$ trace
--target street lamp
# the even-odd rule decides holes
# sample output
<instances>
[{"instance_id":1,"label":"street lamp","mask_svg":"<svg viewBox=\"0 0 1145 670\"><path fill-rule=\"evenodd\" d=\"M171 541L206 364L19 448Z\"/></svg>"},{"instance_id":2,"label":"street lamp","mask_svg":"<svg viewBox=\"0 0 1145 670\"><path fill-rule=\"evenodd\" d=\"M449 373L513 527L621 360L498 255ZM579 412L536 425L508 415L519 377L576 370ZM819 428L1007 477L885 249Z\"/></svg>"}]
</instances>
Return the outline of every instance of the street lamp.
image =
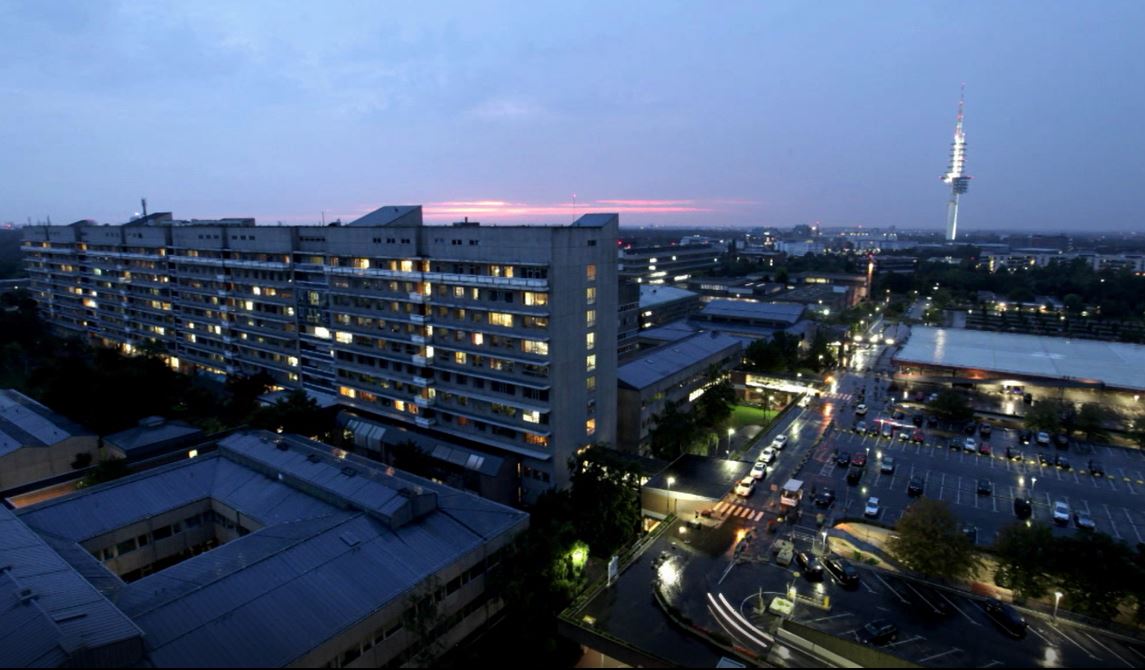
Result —
<instances>
[{"instance_id":1,"label":"street lamp","mask_svg":"<svg viewBox=\"0 0 1145 670\"><path fill-rule=\"evenodd\" d=\"M668 494L666 500L666 516L670 511L670 505L671 487L675 482L675 478L672 476L668 476L666 482L667 480Z\"/></svg>"},{"instance_id":2,"label":"street lamp","mask_svg":"<svg viewBox=\"0 0 1145 670\"><path fill-rule=\"evenodd\" d=\"M727 450L728 455L730 456L730 452L732 443L732 438L735 432L734 428L729 427L727 430L728 441Z\"/></svg>"},{"instance_id":3,"label":"street lamp","mask_svg":"<svg viewBox=\"0 0 1145 670\"><path fill-rule=\"evenodd\" d=\"M1058 606L1063 595L1062 591L1056 591L1054 595L1055 595L1055 602L1053 615L1053 619L1056 620L1057 618Z\"/></svg>"}]
</instances>

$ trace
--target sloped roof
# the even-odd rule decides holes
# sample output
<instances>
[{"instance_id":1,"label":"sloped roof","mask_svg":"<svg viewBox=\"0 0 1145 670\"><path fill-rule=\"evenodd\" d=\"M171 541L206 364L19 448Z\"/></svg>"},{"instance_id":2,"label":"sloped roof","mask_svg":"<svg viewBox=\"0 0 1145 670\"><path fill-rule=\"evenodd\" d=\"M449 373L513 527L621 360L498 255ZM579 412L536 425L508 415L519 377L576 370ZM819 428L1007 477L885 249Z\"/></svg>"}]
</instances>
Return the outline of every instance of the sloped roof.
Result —
<instances>
[{"instance_id":1,"label":"sloped roof","mask_svg":"<svg viewBox=\"0 0 1145 670\"><path fill-rule=\"evenodd\" d=\"M0 389L0 456L24 447L40 447L51 446L74 436L94 434L77 424L54 412L32 399L13 389Z\"/></svg>"},{"instance_id":2,"label":"sloped roof","mask_svg":"<svg viewBox=\"0 0 1145 670\"><path fill-rule=\"evenodd\" d=\"M634 389L643 389L675 375L690 367L704 362L711 358L736 353L742 348L742 339L712 332L698 334L653 350L619 367L617 371L618 382L623 386Z\"/></svg>"},{"instance_id":3,"label":"sloped roof","mask_svg":"<svg viewBox=\"0 0 1145 670\"><path fill-rule=\"evenodd\" d=\"M412 206L390 206L381 207L345 225L352 226L382 226L399 225L420 226L422 222L422 209L420 205Z\"/></svg>"}]
</instances>

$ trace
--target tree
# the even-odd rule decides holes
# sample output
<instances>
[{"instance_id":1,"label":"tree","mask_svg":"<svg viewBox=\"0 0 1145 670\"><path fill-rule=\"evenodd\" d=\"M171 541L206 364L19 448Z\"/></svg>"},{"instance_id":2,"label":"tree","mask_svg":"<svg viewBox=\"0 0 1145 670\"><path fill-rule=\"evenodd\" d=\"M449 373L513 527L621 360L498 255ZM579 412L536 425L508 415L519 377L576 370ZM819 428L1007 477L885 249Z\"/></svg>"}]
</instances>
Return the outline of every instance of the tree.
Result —
<instances>
[{"instance_id":1,"label":"tree","mask_svg":"<svg viewBox=\"0 0 1145 670\"><path fill-rule=\"evenodd\" d=\"M1119 604L1132 589L1131 579L1126 579L1133 571L1131 552L1124 543L1100 532L1088 532L1058 538L1054 541L1051 561L1052 571L1069 609L1102 619L1112 619L1117 613Z\"/></svg>"},{"instance_id":2,"label":"tree","mask_svg":"<svg viewBox=\"0 0 1145 670\"><path fill-rule=\"evenodd\" d=\"M1052 400L1041 400L1035 404L1027 411L1024 421L1027 428L1037 431L1043 431L1052 433L1058 431L1062 424L1062 408L1059 402Z\"/></svg>"},{"instance_id":3,"label":"tree","mask_svg":"<svg viewBox=\"0 0 1145 670\"><path fill-rule=\"evenodd\" d=\"M1109 411L1103 406L1097 403L1085 403L1077 413L1073 427L1077 431L1082 432L1089 441L1108 439L1109 433L1105 423L1109 418Z\"/></svg>"},{"instance_id":4,"label":"tree","mask_svg":"<svg viewBox=\"0 0 1145 670\"><path fill-rule=\"evenodd\" d=\"M1024 596L1037 598L1045 594L1049 585L1049 570L1053 549L1054 537L1051 529L1044 524L1036 523L1029 526L1023 523L1015 523L1004 528L1000 531L994 547L998 558L999 574L1017 592Z\"/></svg>"},{"instance_id":5,"label":"tree","mask_svg":"<svg viewBox=\"0 0 1145 670\"><path fill-rule=\"evenodd\" d=\"M938 392L937 398L929 403L931 410L939 417L946 421L954 423L965 422L973 417L973 410L965 396L950 389L944 389Z\"/></svg>"},{"instance_id":6,"label":"tree","mask_svg":"<svg viewBox=\"0 0 1145 670\"><path fill-rule=\"evenodd\" d=\"M587 542L594 555L608 557L630 543L639 534L641 517L639 494L640 488L640 474L631 461L603 445L594 445L570 460L572 508L574 512L574 524L578 536Z\"/></svg>"},{"instance_id":7,"label":"tree","mask_svg":"<svg viewBox=\"0 0 1145 670\"><path fill-rule=\"evenodd\" d=\"M711 430L718 426L731 415L736 398L734 388L729 379L723 379L708 386L704 393L693 403L692 410L695 422L702 430Z\"/></svg>"},{"instance_id":8,"label":"tree","mask_svg":"<svg viewBox=\"0 0 1145 670\"><path fill-rule=\"evenodd\" d=\"M669 402L662 413L658 414L655 418L655 424L649 434L652 452L658 459L673 460L686 452L699 435L699 430L691 415L679 411L678 404Z\"/></svg>"},{"instance_id":9,"label":"tree","mask_svg":"<svg viewBox=\"0 0 1145 670\"><path fill-rule=\"evenodd\" d=\"M959 519L944 502L922 497L904 511L896 526L897 535L891 536L888 546L891 555L905 567L928 576L951 580L962 580L973 576L981 564L970 541L961 530Z\"/></svg>"},{"instance_id":10,"label":"tree","mask_svg":"<svg viewBox=\"0 0 1145 670\"><path fill-rule=\"evenodd\" d=\"M316 401L300 389L295 389L284 399L280 400L270 407L263 407L256 411L252 418L251 422L255 427L307 436L319 436L328 431L330 427L326 414L318 406Z\"/></svg>"}]
</instances>

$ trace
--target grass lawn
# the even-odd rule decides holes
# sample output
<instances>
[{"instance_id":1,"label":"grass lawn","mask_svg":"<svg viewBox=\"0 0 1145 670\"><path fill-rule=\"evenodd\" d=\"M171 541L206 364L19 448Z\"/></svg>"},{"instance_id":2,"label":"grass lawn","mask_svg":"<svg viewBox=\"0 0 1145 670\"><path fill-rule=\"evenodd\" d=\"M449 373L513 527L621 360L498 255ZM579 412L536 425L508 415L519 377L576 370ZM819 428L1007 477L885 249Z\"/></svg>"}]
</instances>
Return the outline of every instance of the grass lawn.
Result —
<instances>
[{"instance_id":1,"label":"grass lawn","mask_svg":"<svg viewBox=\"0 0 1145 670\"><path fill-rule=\"evenodd\" d=\"M774 411L767 411L757 407L742 405L736 405L729 420L729 426L737 430L747 425L753 425L766 426L773 420L778 413Z\"/></svg>"}]
</instances>

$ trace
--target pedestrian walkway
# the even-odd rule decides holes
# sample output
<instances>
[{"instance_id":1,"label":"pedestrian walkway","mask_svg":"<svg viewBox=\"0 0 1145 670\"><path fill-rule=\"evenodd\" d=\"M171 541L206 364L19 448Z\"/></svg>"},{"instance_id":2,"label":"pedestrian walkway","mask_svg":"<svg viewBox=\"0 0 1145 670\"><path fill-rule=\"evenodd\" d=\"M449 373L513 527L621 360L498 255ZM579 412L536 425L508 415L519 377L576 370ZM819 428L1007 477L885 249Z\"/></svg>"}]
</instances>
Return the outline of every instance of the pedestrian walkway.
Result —
<instances>
[{"instance_id":1,"label":"pedestrian walkway","mask_svg":"<svg viewBox=\"0 0 1145 670\"><path fill-rule=\"evenodd\" d=\"M729 517L737 517L753 521L759 521L764 515L764 511L726 501L722 501L713 509L717 514Z\"/></svg>"}]
</instances>

